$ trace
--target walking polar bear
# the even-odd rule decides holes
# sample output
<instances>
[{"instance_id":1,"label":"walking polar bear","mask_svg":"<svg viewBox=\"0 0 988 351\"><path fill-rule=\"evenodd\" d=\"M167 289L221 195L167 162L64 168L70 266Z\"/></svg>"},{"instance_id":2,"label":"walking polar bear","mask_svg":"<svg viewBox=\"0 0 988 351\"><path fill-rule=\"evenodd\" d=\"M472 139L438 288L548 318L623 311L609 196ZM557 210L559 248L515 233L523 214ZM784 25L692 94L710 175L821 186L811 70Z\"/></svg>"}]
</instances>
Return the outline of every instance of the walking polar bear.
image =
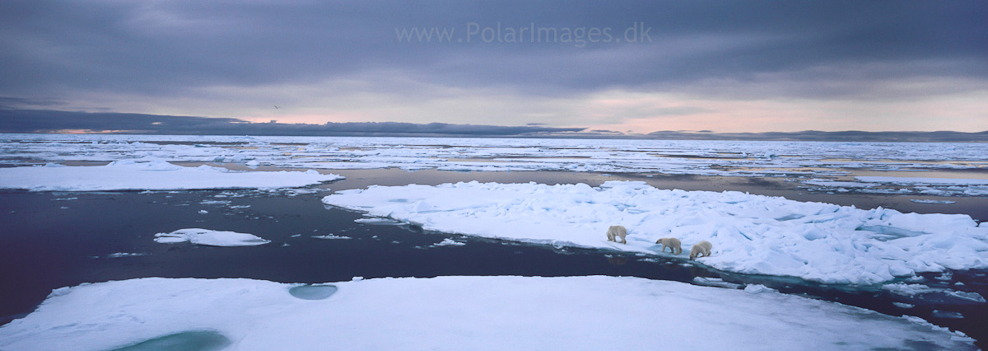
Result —
<instances>
[{"instance_id":1,"label":"walking polar bear","mask_svg":"<svg viewBox=\"0 0 988 351\"><path fill-rule=\"evenodd\" d=\"M661 238L656 241L656 244L663 244L662 251L663 253L668 246L671 252L675 255L676 254L682 254L681 241L676 238Z\"/></svg>"},{"instance_id":2,"label":"walking polar bear","mask_svg":"<svg viewBox=\"0 0 988 351\"><path fill-rule=\"evenodd\" d=\"M627 231L625 227L618 225L616 226L610 226L607 231L607 237L609 241L619 242L626 245L626 239ZM620 241L615 240L619 237Z\"/></svg>"},{"instance_id":3,"label":"walking polar bear","mask_svg":"<svg viewBox=\"0 0 988 351\"><path fill-rule=\"evenodd\" d=\"M710 256L712 247L711 243L707 241L702 241L693 245L690 254L690 260L694 260L695 258L702 257L706 257Z\"/></svg>"}]
</instances>

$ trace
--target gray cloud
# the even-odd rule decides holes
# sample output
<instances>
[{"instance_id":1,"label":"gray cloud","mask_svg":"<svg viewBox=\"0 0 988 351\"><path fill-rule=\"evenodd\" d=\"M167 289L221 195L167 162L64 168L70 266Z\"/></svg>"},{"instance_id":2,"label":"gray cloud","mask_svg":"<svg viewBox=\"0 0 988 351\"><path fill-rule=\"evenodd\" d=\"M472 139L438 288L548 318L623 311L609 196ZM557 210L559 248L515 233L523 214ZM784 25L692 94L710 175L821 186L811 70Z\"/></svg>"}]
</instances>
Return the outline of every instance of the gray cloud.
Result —
<instances>
[{"instance_id":1,"label":"gray cloud","mask_svg":"<svg viewBox=\"0 0 988 351\"><path fill-rule=\"evenodd\" d=\"M119 113L97 113L36 110L0 109L0 133L22 133L55 132L67 130L79 130L95 132L196 135L271 135L294 136L497 136L501 137L516 136L534 136L580 132L584 128L558 128L538 126L496 126L436 123L422 124L389 122L377 123L338 123L316 124L254 123L232 118L215 118Z\"/></svg>"},{"instance_id":2,"label":"gray cloud","mask_svg":"<svg viewBox=\"0 0 988 351\"><path fill-rule=\"evenodd\" d=\"M464 88L499 86L532 94L552 96L617 87L667 90L710 79L742 82L779 79L783 87L759 92L764 95L791 95L826 98L863 86L855 82L916 77L951 77L988 80L988 4L982 1L927 2L923 1L848 1L802 2L750 1L731 3L697 1L596 3L544 2L468 3L459 1L420 3L396 1L364 3L315 2L288 7L262 1L241 3L7 1L0 3L0 74L0 94L26 98L62 97L78 90L180 96L205 86L247 86L310 83L338 78L373 77L397 72L417 80ZM483 27L611 27L615 37L637 21L650 27L651 43L591 43L580 49L572 43L487 43L475 36L471 43L400 43L394 29L453 27L456 39L465 39L468 22ZM846 67L851 73L821 89L805 88L843 74Z\"/></svg>"}]
</instances>

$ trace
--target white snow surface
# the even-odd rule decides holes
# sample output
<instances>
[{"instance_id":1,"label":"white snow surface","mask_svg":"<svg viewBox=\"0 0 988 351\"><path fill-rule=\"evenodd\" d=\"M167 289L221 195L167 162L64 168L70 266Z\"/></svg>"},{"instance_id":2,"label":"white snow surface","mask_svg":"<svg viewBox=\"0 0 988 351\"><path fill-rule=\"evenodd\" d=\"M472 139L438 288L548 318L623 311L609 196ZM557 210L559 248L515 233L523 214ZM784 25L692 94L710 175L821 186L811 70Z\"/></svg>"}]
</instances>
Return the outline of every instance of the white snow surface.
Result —
<instances>
[{"instance_id":1,"label":"white snow surface","mask_svg":"<svg viewBox=\"0 0 988 351\"><path fill-rule=\"evenodd\" d=\"M170 244L175 243L189 242L196 245L217 246L256 246L270 243L270 241L251 234L228 231L220 231L196 228L189 228L185 229L181 229L168 233L161 233L155 234L155 241L159 243L166 243Z\"/></svg>"},{"instance_id":2,"label":"white snow surface","mask_svg":"<svg viewBox=\"0 0 988 351\"><path fill-rule=\"evenodd\" d=\"M306 186L343 178L334 174L324 175L315 171L245 172L237 172L210 166L188 167L178 166L162 160L146 161L121 160L102 166L66 166L51 164L45 166L0 168L0 188L25 189L35 191L98 191L121 190L163 190L248 188L271 189Z\"/></svg>"},{"instance_id":3,"label":"white snow surface","mask_svg":"<svg viewBox=\"0 0 988 351\"><path fill-rule=\"evenodd\" d=\"M415 185L346 190L324 197L324 203L416 224L430 230L553 245L611 249L668 256L655 241L663 237L675 237L682 240L685 258L692 244L705 240L713 244L712 256L698 259L702 263L724 271L796 277L827 283L872 284L915 275L915 273L988 267L988 230L966 215L904 213L882 208L867 210L822 203L806 202L735 192L660 190L640 182L607 182L597 189L586 185L503 184L470 182L435 186ZM627 245L607 241L605 233L611 225L624 225L628 230Z\"/></svg>"},{"instance_id":4,"label":"white snow surface","mask_svg":"<svg viewBox=\"0 0 988 351\"><path fill-rule=\"evenodd\" d=\"M0 350L112 350L167 335L191 331L212 331L231 341L226 350L499 350L798 350L936 349L973 350L973 340L915 317L894 317L855 307L778 293L768 289L726 289L695 286L683 283L627 277L456 277L427 278L385 278L332 283L338 290L325 299L313 300L293 297L288 290L297 285L245 279L178 279L148 278L90 284L56 290L30 315L0 327Z\"/></svg>"}]
</instances>

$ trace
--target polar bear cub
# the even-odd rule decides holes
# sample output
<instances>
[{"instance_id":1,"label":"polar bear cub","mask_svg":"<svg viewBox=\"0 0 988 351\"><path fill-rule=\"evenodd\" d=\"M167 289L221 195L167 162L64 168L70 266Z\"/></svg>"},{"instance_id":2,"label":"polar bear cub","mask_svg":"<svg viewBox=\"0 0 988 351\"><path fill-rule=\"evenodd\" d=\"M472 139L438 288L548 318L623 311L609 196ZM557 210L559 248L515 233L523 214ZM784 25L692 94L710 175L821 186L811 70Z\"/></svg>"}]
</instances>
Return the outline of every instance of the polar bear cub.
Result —
<instances>
[{"instance_id":1,"label":"polar bear cub","mask_svg":"<svg viewBox=\"0 0 988 351\"><path fill-rule=\"evenodd\" d=\"M690 254L690 261L698 257L706 257L710 256L712 247L711 243L707 241L702 241L693 245Z\"/></svg>"},{"instance_id":2,"label":"polar bear cub","mask_svg":"<svg viewBox=\"0 0 988 351\"><path fill-rule=\"evenodd\" d=\"M610 226L607 231L607 235L608 241L620 242L621 243L626 244L626 239L627 231L625 227L619 225L617 226ZM620 241L615 240L619 237Z\"/></svg>"},{"instance_id":3,"label":"polar bear cub","mask_svg":"<svg viewBox=\"0 0 988 351\"><path fill-rule=\"evenodd\" d=\"M668 246L673 254L682 254L681 241L676 238L661 238L656 241L656 244L663 244L662 251L663 253Z\"/></svg>"}]
</instances>

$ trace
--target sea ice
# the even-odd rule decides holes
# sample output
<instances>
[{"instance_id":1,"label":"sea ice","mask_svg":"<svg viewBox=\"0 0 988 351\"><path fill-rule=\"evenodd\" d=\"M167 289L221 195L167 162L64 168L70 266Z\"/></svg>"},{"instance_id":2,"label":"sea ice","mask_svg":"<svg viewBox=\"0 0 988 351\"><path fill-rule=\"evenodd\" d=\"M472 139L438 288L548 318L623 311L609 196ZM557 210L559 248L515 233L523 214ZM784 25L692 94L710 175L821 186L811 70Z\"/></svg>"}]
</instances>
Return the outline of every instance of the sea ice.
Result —
<instances>
[{"instance_id":1,"label":"sea ice","mask_svg":"<svg viewBox=\"0 0 988 351\"><path fill-rule=\"evenodd\" d=\"M433 169L455 171L537 171L541 170L612 173L648 173L772 177L792 175L808 176L810 182L835 182L820 178L849 174L840 169L863 169L876 171L913 170L962 170L983 167L988 143L906 143L850 142L616 140L560 139L320 137L169 136L151 135L82 135L0 134L0 163L19 167L32 162L105 162L127 160L159 160L202 163L235 163L251 170L261 165L280 168L337 169L397 168L407 170ZM930 191L939 195L988 195L988 183L982 181L923 189L929 183L910 183L906 192L915 193ZM839 188L847 191L883 193L891 190L848 181L846 185L824 184L815 186Z\"/></svg>"},{"instance_id":2,"label":"sea ice","mask_svg":"<svg viewBox=\"0 0 988 351\"><path fill-rule=\"evenodd\" d=\"M911 304L899 302L893 302L892 304L897 307L903 309L910 309L915 307L916 306Z\"/></svg>"},{"instance_id":3,"label":"sea ice","mask_svg":"<svg viewBox=\"0 0 988 351\"><path fill-rule=\"evenodd\" d=\"M698 259L704 264L723 270L742 273L792 276L827 283L873 284L926 272L988 267L988 230L966 215L904 213L882 208L867 210L830 204L806 202L735 192L660 190L640 182L608 182L597 188L586 185L503 184L470 182L435 186L414 185L390 187L379 186L341 191L323 198L324 203L418 225L427 230L554 245L558 247L573 246L658 254L662 247L653 243L660 237L678 237L686 247L703 240L713 243L713 256ZM627 245L608 242L604 234L610 225L622 225L628 228Z\"/></svg>"},{"instance_id":4,"label":"sea ice","mask_svg":"<svg viewBox=\"0 0 988 351\"><path fill-rule=\"evenodd\" d=\"M134 253L118 252L116 253L108 254L105 258L119 258L128 257L145 256L149 254L147 253Z\"/></svg>"},{"instance_id":5,"label":"sea ice","mask_svg":"<svg viewBox=\"0 0 988 351\"><path fill-rule=\"evenodd\" d=\"M440 242L436 243L430 246L436 247L451 246L462 246L466 245L466 244L462 242L458 242L454 240L449 238L446 238Z\"/></svg>"},{"instance_id":6,"label":"sea ice","mask_svg":"<svg viewBox=\"0 0 988 351\"><path fill-rule=\"evenodd\" d=\"M155 241L159 243L173 243L190 242L197 245L216 246L255 246L270 243L270 241L251 234L241 233L229 231L219 231L195 228L187 228L174 231L170 233L161 233L155 234Z\"/></svg>"},{"instance_id":7,"label":"sea ice","mask_svg":"<svg viewBox=\"0 0 988 351\"><path fill-rule=\"evenodd\" d=\"M53 165L29 167L0 168L0 188L21 189L36 191L88 191L135 190L210 189L247 188L272 189L307 186L322 182L343 179L337 174L324 175L315 171L295 172L282 171L278 172L237 172L212 166L184 167L159 160L144 162L130 160L114 161L106 166L67 166Z\"/></svg>"},{"instance_id":8,"label":"sea ice","mask_svg":"<svg viewBox=\"0 0 988 351\"><path fill-rule=\"evenodd\" d=\"M326 234L328 235L324 235L312 236L312 238L321 239L330 239L341 240L352 239L351 237L347 236L339 236L332 234Z\"/></svg>"},{"instance_id":9,"label":"sea ice","mask_svg":"<svg viewBox=\"0 0 988 351\"><path fill-rule=\"evenodd\" d=\"M956 201L944 200L921 199L910 199L911 202L925 204L951 204L956 203Z\"/></svg>"},{"instance_id":10,"label":"sea ice","mask_svg":"<svg viewBox=\"0 0 988 351\"><path fill-rule=\"evenodd\" d=\"M933 178L911 177L872 176L857 176L856 179L863 182L883 183L906 184L915 184L913 183L940 185L988 185L988 179L949 178Z\"/></svg>"},{"instance_id":11,"label":"sea ice","mask_svg":"<svg viewBox=\"0 0 988 351\"><path fill-rule=\"evenodd\" d=\"M922 349L974 350L973 339L912 317L896 317L846 305L783 294L753 284L744 290L701 287L683 283L628 277L528 277L506 276L482 277L459 276L430 278L385 278L333 283L328 291L305 291L299 299L298 285L246 279L178 279L148 278L107 282L57 289L32 314L0 327L0 350L112 350L174 338L208 339L227 346L226 350L318 350L327 348L357 350L542 350L657 349L741 350ZM327 299L306 299L332 290Z\"/></svg>"},{"instance_id":12,"label":"sea ice","mask_svg":"<svg viewBox=\"0 0 988 351\"><path fill-rule=\"evenodd\" d=\"M386 218L374 217L367 218L359 218L354 220L354 222L363 224L374 225L401 225L402 222Z\"/></svg>"}]
</instances>

